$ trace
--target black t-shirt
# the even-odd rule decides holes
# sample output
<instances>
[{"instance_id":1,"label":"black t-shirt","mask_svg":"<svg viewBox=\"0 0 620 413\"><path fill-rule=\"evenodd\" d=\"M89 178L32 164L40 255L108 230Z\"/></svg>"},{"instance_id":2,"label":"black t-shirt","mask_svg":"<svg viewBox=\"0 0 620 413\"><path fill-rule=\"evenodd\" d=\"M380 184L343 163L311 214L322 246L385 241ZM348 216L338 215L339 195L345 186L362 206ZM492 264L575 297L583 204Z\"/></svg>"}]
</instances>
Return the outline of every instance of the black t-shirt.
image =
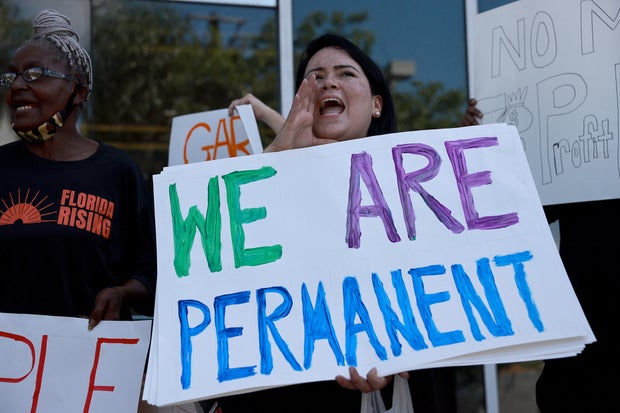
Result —
<instances>
[{"instance_id":1,"label":"black t-shirt","mask_svg":"<svg viewBox=\"0 0 620 413\"><path fill-rule=\"evenodd\" d=\"M88 316L92 311L97 293L106 287L118 285L131 278L139 280L154 294L156 271L155 234L152 198L142 172L130 156L117 148L101 143L96 153L86 159L77 161L53 161L41 158L30 152L21 140L0 147L0 312L39 314L61 316ZM130 317L127 308L123 318Z\"/></svg>"}]
</instances>

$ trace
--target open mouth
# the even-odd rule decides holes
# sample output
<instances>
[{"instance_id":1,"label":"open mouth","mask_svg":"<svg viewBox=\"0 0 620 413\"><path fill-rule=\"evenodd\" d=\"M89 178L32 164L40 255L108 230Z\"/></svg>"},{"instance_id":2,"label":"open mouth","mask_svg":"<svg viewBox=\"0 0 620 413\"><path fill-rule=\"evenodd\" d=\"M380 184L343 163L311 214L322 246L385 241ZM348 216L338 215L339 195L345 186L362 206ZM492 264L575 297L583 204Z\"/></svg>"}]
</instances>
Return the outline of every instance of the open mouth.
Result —
<instances>
[{"instance_id":1,"label":"open mouth","mask_svg":"<svg viewBox=\"0 0 620 413\"><path fill-rule=\"evenodd\" d=\"M339 99L333 98L323 100L320 104L319 109L320 115L341 114L344 110L345 106Z\"/></svg>"}]
</instances>

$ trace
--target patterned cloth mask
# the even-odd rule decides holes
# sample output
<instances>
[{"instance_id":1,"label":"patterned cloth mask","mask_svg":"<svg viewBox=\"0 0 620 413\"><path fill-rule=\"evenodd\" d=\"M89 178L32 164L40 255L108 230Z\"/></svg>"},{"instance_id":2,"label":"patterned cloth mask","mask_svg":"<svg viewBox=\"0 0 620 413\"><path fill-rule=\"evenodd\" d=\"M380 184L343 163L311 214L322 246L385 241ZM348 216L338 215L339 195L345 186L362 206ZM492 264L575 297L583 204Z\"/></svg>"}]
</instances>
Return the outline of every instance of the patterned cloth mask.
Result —
<instances>
[{"instance_id":1,"label":"patterned cloth mask","mask_svg":"<svg viewBox=\"0 0 620 413\"><path fill-rule=\"evenodd\" d=\"M46 141L55 135L58 130L63 126L64 120L63 114L61 113L66 111L61 111L52 116L49 120L45 122L38 127L28 131L20 131L14 128L14 123L12 126L13 130L23 139L31 143L41 143Z\"/></svg>"}]
</instances>

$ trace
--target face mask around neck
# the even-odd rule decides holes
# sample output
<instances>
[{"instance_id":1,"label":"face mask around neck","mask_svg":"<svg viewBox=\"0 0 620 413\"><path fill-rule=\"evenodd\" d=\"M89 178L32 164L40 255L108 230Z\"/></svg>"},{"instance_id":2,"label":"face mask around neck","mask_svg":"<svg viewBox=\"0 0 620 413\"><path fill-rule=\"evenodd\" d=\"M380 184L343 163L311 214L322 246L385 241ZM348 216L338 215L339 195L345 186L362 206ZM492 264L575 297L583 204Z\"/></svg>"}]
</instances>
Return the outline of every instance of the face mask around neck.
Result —
<instances>
[{"instance_id":1,"label":"face mask around neck","mask_svg":"<svg viewBox=\"0 0 620 413\"><path fill-rule=\"evenodd\" d=\"M23 139L31 143L41 143L46 141L53 137L59 129L63 126L64 120L60 111L55 114L49 120L45 122L38 127L27 131L19 131L12 125L13 130Z\"/></svg>"},{"instance_id":2,"label":"face mask around neck","mask_svg":"<svg viewBox=\"0 0 620 413\"><path fill-rule=\"evenodd\" d=\"M50 119L40 125L36 128L26 131L16 130L13 123L12 128L16 134L29 143L42 143L53 137L63 125L65 121L71 114L75 107L74 105L67 103L66 107L52 116ZM70 97L68 102L72 102L75 96L76 92L75 90Z\"/></svg>"}]
</instances>

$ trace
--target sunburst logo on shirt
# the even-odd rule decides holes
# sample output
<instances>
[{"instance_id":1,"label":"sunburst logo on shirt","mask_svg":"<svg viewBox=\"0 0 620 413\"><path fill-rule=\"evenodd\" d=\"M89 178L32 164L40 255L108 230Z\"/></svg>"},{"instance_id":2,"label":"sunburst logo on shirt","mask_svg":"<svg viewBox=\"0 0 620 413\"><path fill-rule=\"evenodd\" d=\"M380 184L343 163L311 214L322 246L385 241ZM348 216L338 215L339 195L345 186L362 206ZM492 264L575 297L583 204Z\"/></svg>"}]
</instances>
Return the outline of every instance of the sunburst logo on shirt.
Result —
<instances>
[{"instance_id":1,"label":"sunburst logo on shirt","mask_svg":"<svg viewBox=\"0 0 620 413\"><path fill-rule=\"evenodd\" d=\"M28 189L22 200L21 190L18 190L16 200L13 194L9 194L9 199L0 199L0 225L9 225L19 223L30 224L48 222L54 222L54 219L45 219L50 215L54 214L55 211L51 210L53 204L47 201L47 196L40 195L38 190L32 197L30 194L30 189Z\"/></svg>"}]
</instances>

